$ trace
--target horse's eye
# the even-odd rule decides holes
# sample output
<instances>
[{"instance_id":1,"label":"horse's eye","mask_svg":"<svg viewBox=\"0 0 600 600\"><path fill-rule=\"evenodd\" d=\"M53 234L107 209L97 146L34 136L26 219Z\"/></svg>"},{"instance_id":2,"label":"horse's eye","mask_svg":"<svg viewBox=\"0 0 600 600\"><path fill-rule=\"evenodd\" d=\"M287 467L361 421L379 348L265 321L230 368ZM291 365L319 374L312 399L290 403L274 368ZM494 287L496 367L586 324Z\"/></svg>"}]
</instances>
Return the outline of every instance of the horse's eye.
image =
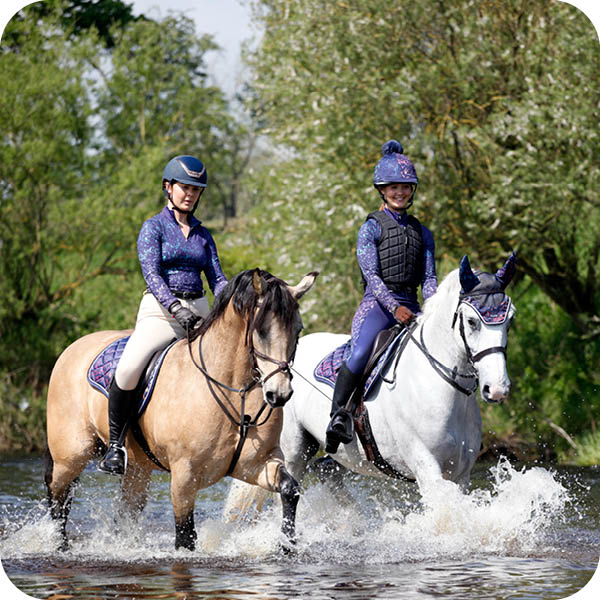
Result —
<instances>
[{"instance_id":1,"label":"horse's eye","mask_svg":"<svg viewBox=\"0 0 600 600\"><path fill-rule=\"evenodd\" d=\"M467 320L467 322L470 328L474 330L477 328L479 321L474 317L469 317Z\"/></svg>"}]
</instances>

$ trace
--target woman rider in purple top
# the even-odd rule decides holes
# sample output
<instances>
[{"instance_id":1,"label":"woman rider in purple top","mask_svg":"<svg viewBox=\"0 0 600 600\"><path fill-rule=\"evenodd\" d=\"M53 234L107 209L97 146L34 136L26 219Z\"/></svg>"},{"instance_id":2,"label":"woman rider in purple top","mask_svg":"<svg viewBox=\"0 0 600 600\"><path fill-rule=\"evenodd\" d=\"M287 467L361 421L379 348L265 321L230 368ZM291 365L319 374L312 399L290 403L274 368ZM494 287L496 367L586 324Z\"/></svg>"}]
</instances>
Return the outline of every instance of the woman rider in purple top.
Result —
<instances>
[{"instance_id":1,"label":"woman rider in purple top","mask_svg":"<svg viewBox=\"0 0 600 600\"><path fill-rule=\"evenodd\" d=\"M416 170L399 142L391 139L382 146L382 157L375 168L373 182L383 202L380 210L369 214L358 233L357 256L365 287L365 294L352 322L351 353L338 372L332 404L331 419L326 432L326 451L335 454L340 443L349 443L353 438L354 432L352 415L344 407L359 383L377 334L399 322L407 325L420 309L416 290L421 284L424 299L430 297L437 289L433 234L406 210L413 204L418 181Z\"/></svg>"},{"instance_id":2,"label":"woman rider in purple top","mask_svg":"<svg viewBox=\"0 0 600 600\"><path fill-rule=\"evenodd\" d=\"M99 471L115 474L123 474L126 467L126 454L124 443L128 420L133 410L134 392L143 370L154 353L167 346L172 339L184 337L200 318L207 316L209 309L201 277L203 272L212 291L216 296L227 282L221 268L214 241L209 231L192 215L208 183L205 165L196 157L184 155L173 158L166 166L163 173L163 190L168 202L160 213L150 218L142 225L137 242L139 260L147 287L140 304L135 328L124 349L109 390L109 427L110 435L108 451L99 464Z\"/></svg>"}]
</instances>

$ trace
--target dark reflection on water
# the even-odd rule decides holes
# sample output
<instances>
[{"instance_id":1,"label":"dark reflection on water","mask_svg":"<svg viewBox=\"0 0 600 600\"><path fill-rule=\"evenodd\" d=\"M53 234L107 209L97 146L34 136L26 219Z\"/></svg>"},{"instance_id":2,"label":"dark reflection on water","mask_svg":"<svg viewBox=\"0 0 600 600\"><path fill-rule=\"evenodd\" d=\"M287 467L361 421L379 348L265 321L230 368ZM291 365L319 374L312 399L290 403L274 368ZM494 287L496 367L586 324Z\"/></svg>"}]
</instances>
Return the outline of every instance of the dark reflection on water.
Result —
<instances>
[{"instance_id":1,"label":"dark reflection on water","mask_svg":"<svg viewBox=\"0 0 600 600\"><path fill-rule=\"evenodd\" d=\"M583 588L596 570L599 555L600 475L597 469L560 469L537 480L516 469L500 486L490 474L490 465L479 465L474 473L474 488L484 494L493 490L496 495L475 507L454 506L432 519L422 513L414 486L393 489L363 478L353 478L348 487L361 509L347 511L315 483L306 490L299 516L298 554L287 558L275 552L277 528L249 524L239 530L220 529L219 516L227 486L226 482L199 494L196 518L202 544L194 554L173 551L172 513L166 475L154 476L151 497L139 530L113 537L111 522L117 485L114 479L97 474L91 466L84 474L74 503L70 531L74 544L72 551L62 555L52 549L51 528L43 505L42 467L40 458L5 458L0 461L0 554L5 572L19 589L35 598L56 600L79 599L161 599L284 600L296 598L357 600L449 598L453 600L561 599ZM549 509L555 497L551 492L541 503L536 500L539 487L561 485L568 490L569 499ZM525 507L529 509L514 534L512 520Z\"/></svg>"},{"instance_id":2,"label":"dark reflection on water","mask_svg":"<svg viewBox=\"0 0 600 600\"><path fill-rule=\"evenodd\" d=\"M442 562L432 565L421 563L396 563L388 565L306 565L285 560L259 565L218 562L212 565L177 561L167 564L124 565L117 563L98 565L47 565L31 573L31 566L19 561L11 561L7 569L14 584L20 589L37 598L97 598L122 600L176 598L186 599L205 598L232 600L254 598L281 600L296 598L361 600L386 598L401 599L446 597L455 600L524 598L556 599L563 598L582 588L591 578L590 566L570 561L487 557L478 561Z\"/></svg>"}]
</instances>

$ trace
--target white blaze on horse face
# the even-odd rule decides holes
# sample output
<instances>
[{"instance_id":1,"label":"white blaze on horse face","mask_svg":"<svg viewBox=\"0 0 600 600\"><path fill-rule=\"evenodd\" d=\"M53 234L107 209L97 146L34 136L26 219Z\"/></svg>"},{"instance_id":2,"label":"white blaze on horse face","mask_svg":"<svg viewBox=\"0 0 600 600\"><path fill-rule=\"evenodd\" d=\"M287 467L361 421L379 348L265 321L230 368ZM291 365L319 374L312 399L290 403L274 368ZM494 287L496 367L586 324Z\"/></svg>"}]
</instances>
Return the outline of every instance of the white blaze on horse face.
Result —
<instances>
[{"instance_id":1,"label":"white blaze on horse face","mask_svg":"<svg viewBox=\"0 0 600 600\"><path fill-rule=\"evenodd\" d=\"M513 307L503 323L491 324L484 323L473 307L463 303L459 309L462 313L465 339L472 356L489 349L506 348L508 328L514 311ZM497 350L485 355L477 360L474 365L478 374L481 397L487 402L499 403L507 399L510 391L510 380L507 372L506 357L503 352ZM454 329L458 330L458 326Z\"/></svg>"}]
</instances>

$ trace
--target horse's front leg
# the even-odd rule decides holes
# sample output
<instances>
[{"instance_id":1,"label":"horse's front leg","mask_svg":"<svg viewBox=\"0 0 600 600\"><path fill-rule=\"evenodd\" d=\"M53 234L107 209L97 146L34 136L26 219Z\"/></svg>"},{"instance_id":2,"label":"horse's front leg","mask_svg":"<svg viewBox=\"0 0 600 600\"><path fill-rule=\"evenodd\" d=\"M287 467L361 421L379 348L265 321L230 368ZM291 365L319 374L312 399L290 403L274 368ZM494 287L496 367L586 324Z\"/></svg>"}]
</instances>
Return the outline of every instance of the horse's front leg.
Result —
<instances>
[{"instance_id":1,"label":"horse's front leg","mask_svg":"<svg viewBox=\"0 0 600 600\"><path fill-rule=\"evenodd\" d=\"M175 549L185 548L191 551L195 550L195 544L197 537L194 521L194 507L195 497L197 490L197 483L190 464L188 461L179 461L171 466L171 498L173 506L175 521Z\"/></svg>"},{"instance_id":2,"label":"horse's front leg","mask_svg":"<svg viewBox=\"0 0 600 600\"><path fill-rule=\"evenodd\" d=\"M281 498L283 511L282 520L282 532L286 537L290 544L295 544L295 527L297 507L300 495L300 487L298 483L289 473L286 468L282 465L279 470L279 491Z\"/></svg>"},{"instance_id":3,"label":"horse's front leg","mask_svg":"<svg viewBox=\"0 0 600 600\"><path fill-rule=\"evenodd\" d=\"M295 534L296 512L300 494L300 486L296 479L290 474L283 464L282 459L278 457L272 457L266 460L262 469L256 473L254 477L248 477L247 470L243 479L247 482L258 486L269 491L279 493L281 498L283 514L282 517L282 532L290 545L282 549L287 552L290 551L295 542ZM234 470L234 476L237 476Z\"/></svg>"}]
</instances>

